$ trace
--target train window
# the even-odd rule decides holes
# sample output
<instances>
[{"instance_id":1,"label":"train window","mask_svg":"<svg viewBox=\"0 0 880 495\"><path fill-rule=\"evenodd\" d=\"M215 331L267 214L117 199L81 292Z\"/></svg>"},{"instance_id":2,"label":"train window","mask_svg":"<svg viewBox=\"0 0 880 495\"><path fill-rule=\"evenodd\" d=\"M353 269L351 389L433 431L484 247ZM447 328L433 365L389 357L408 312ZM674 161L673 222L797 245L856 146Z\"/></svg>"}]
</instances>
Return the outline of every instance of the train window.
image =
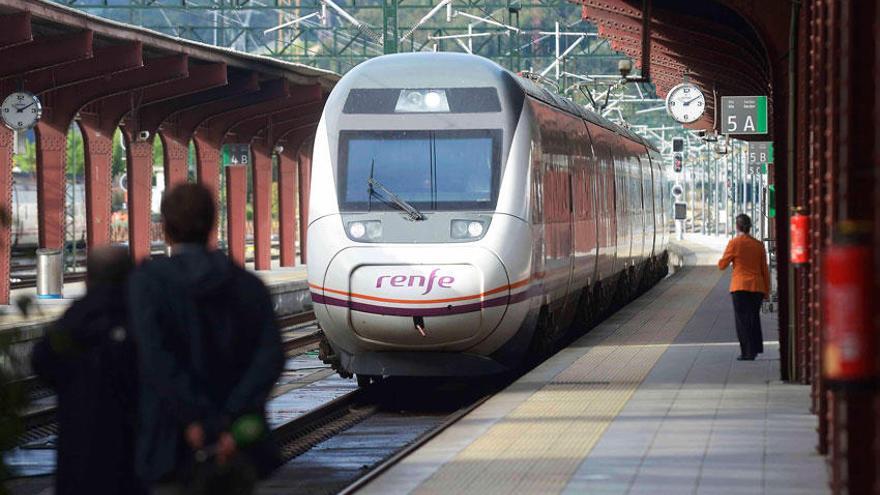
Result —
<instances>
[{"instance_id":1,"label":"train window","mask_svg":"<svg viewBox=\"0 0 880 495\"><path fill-rule=\"evenodd\" d=\"M341 131L340 136L340 149L338 177L340 208L346 211L393 209L379 198L370 196L367 184L371 176L399 197L421 210L493 209L497 198L499 171L501 130L457 130L453 131Z\"/></svg>"},{"instance_id":2,"label":"train window","mask_svg":"<svg viewBox=\"0 0 880 495\"><path fill-rule=\"evenodd\" d=\"M448 106L441 112L460 113L492 113L502 111L496 88L490 87L474 87L472 88L425 88L443 92ZM343 114L394 114L402 92L412 90L416 88L389 88L373 89L355 88L350 91L343 108Z\"/></svg>"}]
</instances>

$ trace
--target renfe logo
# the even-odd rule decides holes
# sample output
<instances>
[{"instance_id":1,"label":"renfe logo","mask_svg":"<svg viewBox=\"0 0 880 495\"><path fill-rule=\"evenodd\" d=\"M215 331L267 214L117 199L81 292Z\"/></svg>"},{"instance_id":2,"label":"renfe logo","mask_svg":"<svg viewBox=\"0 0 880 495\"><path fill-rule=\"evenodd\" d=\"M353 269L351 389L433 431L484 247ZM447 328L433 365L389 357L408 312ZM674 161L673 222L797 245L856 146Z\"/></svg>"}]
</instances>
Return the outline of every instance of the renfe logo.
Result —
<instances>
[{"instance_id":1,"label":"renfe logo","mask_svg":"<svg viewBox=\"0 0 880 495\"><path fill-rule=\"evenodd\" d=\"M383 275L378 277L376 283L376 288L381 288L387 278L390 287L427 287L421 295L425 295L433 291L435 280L437 285L442 288L450 288L455 280L453 276L443 276L437 277L437 273L441 269L433 269L427 279L422 275Z\"/></svg>"}]
</instances>

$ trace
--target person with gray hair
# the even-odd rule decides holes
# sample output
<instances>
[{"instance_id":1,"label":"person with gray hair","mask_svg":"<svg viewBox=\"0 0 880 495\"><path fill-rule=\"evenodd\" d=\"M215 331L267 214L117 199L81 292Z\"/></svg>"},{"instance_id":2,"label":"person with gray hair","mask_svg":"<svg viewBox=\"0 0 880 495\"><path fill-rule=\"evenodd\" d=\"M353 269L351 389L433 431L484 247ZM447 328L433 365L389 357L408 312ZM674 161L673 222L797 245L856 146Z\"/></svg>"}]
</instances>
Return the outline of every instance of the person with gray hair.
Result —
<instances>
[{"instance_id":1,"label":"person with gray hair","mask_svg":"<svg viewBox=\"0 0 880 495\"><path fill-rule=\"evenodd\" d=\"M86 493L95 494L146 493L135 475L134 464L134 443L137 403L136 351L128 332L126 297L126 283L133 266L128 249L117 245L90 249L87 260L86 295L72 304L35 347L31 358L33 370L43 381L57 392L59 429L55 495Z\"/></svg>"}]
</instances>

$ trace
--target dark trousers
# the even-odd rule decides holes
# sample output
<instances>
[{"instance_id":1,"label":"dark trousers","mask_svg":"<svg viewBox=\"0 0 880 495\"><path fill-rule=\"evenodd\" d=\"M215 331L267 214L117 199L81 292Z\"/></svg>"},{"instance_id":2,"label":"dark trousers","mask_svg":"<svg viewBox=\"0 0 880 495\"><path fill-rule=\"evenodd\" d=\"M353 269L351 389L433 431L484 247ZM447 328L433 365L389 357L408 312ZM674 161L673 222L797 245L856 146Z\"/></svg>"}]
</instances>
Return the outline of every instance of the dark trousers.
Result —
<instances>
[{"instance_id":1,"label":"dark trousers","mask_svg":"<svg viewBox=\"0 0 880 495\"><path fill-rule=\"evenodd\" d=\"M763 298L763 294L759 292L741 291L736 291L731 293L735 315L735 323L737 336L740 344L742 356L749 358L755 357L759 353L763 353L763 339L760 320L760 309Z\"/></svg>"}]
</instances>

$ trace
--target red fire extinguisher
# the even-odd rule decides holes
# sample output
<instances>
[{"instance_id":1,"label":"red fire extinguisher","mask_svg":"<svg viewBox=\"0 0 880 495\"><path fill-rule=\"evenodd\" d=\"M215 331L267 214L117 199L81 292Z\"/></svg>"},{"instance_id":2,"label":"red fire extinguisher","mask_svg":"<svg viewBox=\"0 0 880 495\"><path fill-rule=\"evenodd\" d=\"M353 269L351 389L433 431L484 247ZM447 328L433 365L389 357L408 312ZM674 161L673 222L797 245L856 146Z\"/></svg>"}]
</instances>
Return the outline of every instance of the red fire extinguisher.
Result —
<instances>
[{"instance_id":1,"label":"red fire extinguisher","mask_svg":"<svg viewBox=\"0 0 880 495\"><path fill-rule=\"evenodd\" d=\"M864 239L864 229L852 222L843 223L834 242L825 252L823 258L823 309L824 317L823 376L831 383L861 383L870 382L875 378L877 371L875 363L875 341L871 318L872 304L872 259L870 243Z\"/></svg>"},{"instance_id":2,"label":"red fire extinguisher","mask_svg":"<svg viewBox=\"0 0 880 495\"><path fill-rule=\"evenodd\" d=\"M792 264L803 264L808 262L809 244L809 217L803 214L801 208L794 208L790 221L790 260Z\"/></svg>"}]
</instances>

